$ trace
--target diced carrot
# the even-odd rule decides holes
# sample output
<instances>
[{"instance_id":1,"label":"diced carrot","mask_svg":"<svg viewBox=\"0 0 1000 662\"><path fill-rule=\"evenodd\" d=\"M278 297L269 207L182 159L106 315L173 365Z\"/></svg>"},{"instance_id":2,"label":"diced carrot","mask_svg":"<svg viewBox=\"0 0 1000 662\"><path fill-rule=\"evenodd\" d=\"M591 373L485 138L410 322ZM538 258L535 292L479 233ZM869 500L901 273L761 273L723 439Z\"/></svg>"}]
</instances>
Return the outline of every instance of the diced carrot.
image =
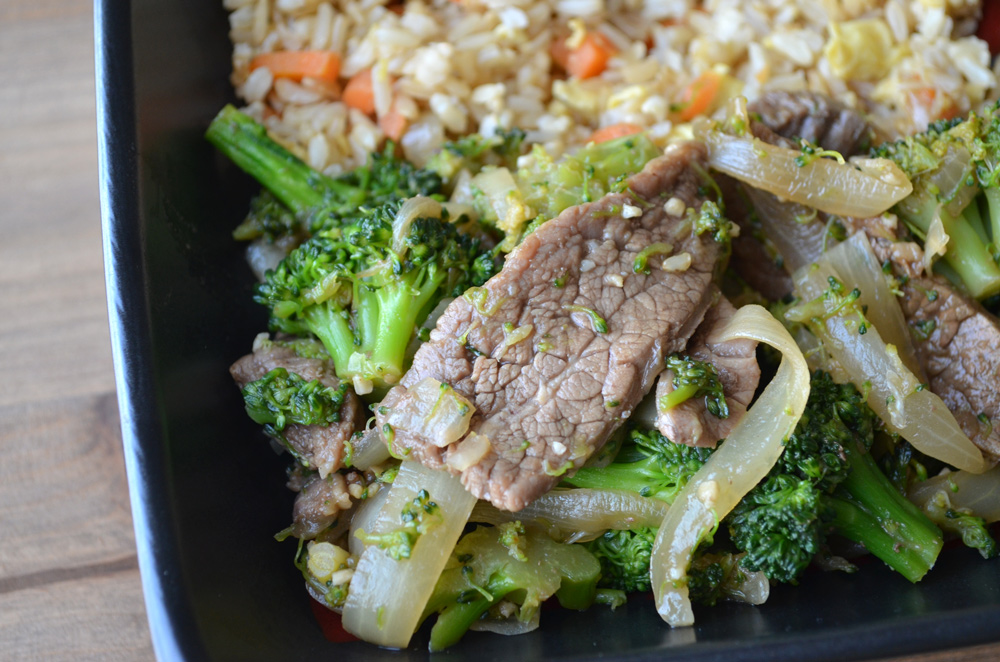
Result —
<instances>
[{"instance_id":1,"label":"diced carrot","mask_svg":"<svg viewBox=\"0 0 1000 662\"><path fill-rule=\"evenodd\" d=\"M591 137L591 141L595 143L601 143L630 135L636 134L642 132L643 128L635 124L629 123L618 123L601 128L594 132Z\"/></svg>"},{"instance_id":2,"label":"diced carrot","mask_svg":"<svg viewBox=\"0 0 1000 662\"><path fill-rule=\"evenodd\" d=\"M378 125L386 136L392 140L398 142L407 128L408 120L401 114L397 111L393 109L378 119Z\"/></svg>"},{"instance_id":3,"label":"diced carrot","mask_svg":"<svg viewBox=\"0 0 1000 662\"><path fill-rule=\"evenodd\" d=\"M938 90L932 87L922 87L910 90L907 94L907 100L915 121L919 124L925 124L938 119L952 119L959 114L958 107L947 97L938 102Z\"/></svg>"},{"instance_id":4,"label":"diced carrot","mask_svg":"<svg viewBox=\"0 0 1000 662\"><path fill-rule=\"evenodd\" d=\"M721 88L723 76L713 71L706 71L688 85L684 90L678 106L678 116L681 121L689 121L702 114L706 113L715 100Z\"/></svg>"},{"instance_id":5,"label":"diced carrot","mask_svg":"<svg viewBox=\"0 0 1000 662\"><path fill-rule=\"evenodd\" d=\"M597 76L606 69L608 61L617 51L613 44L600 32L589 31L576 48L568 48L565 39L559 39L553 42L550 52L554 60L568 73L572 76L581 79Z\"/></svg>"},{"instance_id":6,"label":"diced carrot","mask_svg":"<svg viewBox=\"0 0 1000 662\"><path fill-rule=\"evenodd\" d=\"M318 79L331 84L335 83L340 71L340 59L336 52L329 51L278 51L267 53L263 53L253 58L250 65L251 70L266 66L275 77L289 78L298 81L306 77Z\"/></svg>"},{"instance_id":7,"label":"diced carrot","mask_svg":"<svg viewBox=\"0 0 1000 662\"><path fill-rule=\"evenodd\" d=\"M375 111L375 100L372 79L372 73L370 69L365 69L352 76L347 83L343 91L342 100L348 106L369 115L373 115Z\"/></svg>"}]
</instances>

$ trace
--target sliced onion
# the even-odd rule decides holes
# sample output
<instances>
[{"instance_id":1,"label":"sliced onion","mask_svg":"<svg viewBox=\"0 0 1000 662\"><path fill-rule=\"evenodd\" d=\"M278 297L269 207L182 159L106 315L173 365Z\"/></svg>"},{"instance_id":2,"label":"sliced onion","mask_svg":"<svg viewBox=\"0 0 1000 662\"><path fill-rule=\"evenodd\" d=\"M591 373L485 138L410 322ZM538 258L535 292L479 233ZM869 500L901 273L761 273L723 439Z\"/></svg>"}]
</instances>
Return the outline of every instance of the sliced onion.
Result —
<instances>
[{"instance_id":1,"label":"sliced onion","mask_svg":"<svg viewBox=\"0 0 1000 662\"><path fill-rule=\"evenodd\" d=\"M348 543L350 553L358 558L364 552L365 546L355 535L358 530L371 531L374 523L380 512L391 490L389 485L383 485L376 493L360 503L350 520Z\"/></svg>"},{"instance_id":2,"label":"sliced onion","mask_svg":"<svg viewBox=\"0 0 1000 662\"><path fill-rule=\"evenodd\" d=\"M788 200L834 214L864 218L881 214L912 193L912 184L896 164L886 159L854 159L848 164L826 158L815 158L800 167L795 160L803 155L800 151L769 144L749 134L734 136L713 128L707 130L703 128L696 133L708 146L710 166L743 182Z\"/></svg>"},{"instance_id":3,"label":"sliced onion","mask_svg":"<svg viewBox=\"0 0 1000 662\"><path fill-rule=\"evenodd\" d=\"M455 297L445 297L433 308L421 326L428 329L433 330L435 327L438 320L448 307L455 299Z\"/></svg>"},{"instance_id":4,"label":"sliced onion","mask_svg":"<svg viewBox=\"0 0 1000 662\"><path fill-rule=\"evenodd\" d=\"M470 432L459 443L452 447L445 460L445 464L452 470L456 472L462 472L480 461L491 450L491 444L488 436L474 432Z\"/></svg>"},{"instance_id":5,"label":"sliced onion","mask_svg":"<svg viewBox=\"0 0 1000 662\"><path fill-rule=\"evenodd\" d=\"M259 281L264 281L267 271L276 269L279 264L288 254L291 249L276 243L271 243L261 238L250 243L246 249L246 259L251 270Z\"/></svg>"},{"instance_id":6,"label":"sliced onion","mask_svg":"<svg viewBox=\"0 0 1000 662\"><path fill-rule=\"evenodd\" d=\"M578 489L556 488L538 498L523 509L515 513L500 510L485 501L479 502L473 510L470 521L498 524L515 520L535 523L546 529L550 536L561 541L577 542L595 538L609 530L619 530L658 526L667 512L668 505L661 501L641 496L633 492L582 488Z\"/></svg>"},{"instance_id":7,"label":"sliced onion","mask_svg":"<svg viewBox=\"0 0 1000 662\"><path fill-rule=\"evenodd\" d=\"M664 620L673 626L691 625L694 619L686 583L687 570L697 545L771 469L784 449L783 441L791 434L803 411L809 394L809 372L804 358L786 329L761 306L751 305L740 309L723 329L709 340L714 343L739 338L751 339L771 345L783 355L776 375L728 438L689 481L677 496L660 526L651 555L651 578L658 612Z\"/></svg>"},{"instance_id":8,"label":"sliced onion","mask_svg":"<svg viewBox=\"0 0 1000 662\"><path fill-rule=\"evenodd\" d=\"M918 376L923 376L923 371L916 355L911 336L897 298L890 288L876 256L866 235L859 231L842 244L829 251L824 258L843 276L843 282L859 289L860 293L859 303L866 308L865 316L878 330L885 343L895 346L900 358L909 370Z\"/></svg>"},{"instance_id":9,"label":"sliced onion","mask_svg":"<svg viewBox=\"0 0 1000 662\"><path fill-rule=\"evenodd\" d=\"M824 347L845 371L854 385L863 393L868 393L868 404L880 417L890 430L901 435L920 451L960 469L978 473L985 471L987 466L981 452L963 432L951 413L939 397L921 385L919 380L903 363L896 348L886 343L875 326L867 322L865 332L860 334L858 317L845 318L837 313L814 326ZM795 279L797 296L806 301L811 301L821 296L829 286L829 278L836 278L850 288L850 281L824 256L814 265L796 272ZM798 312L793 309L787 314L793 320Z\"/></svg>"},{"instance_id":10,"label":"sliced onion","mask_svg":"<svg viewBox=\"0 0 1000 662\"><path fill-rule=\"evenodd\" d=\"M485 168L471 179L471 185L481 191L488 206L488 210L495 218L497 225L502 229L509 232L517 229L525 222L534 216L533 211L524 202L511 172L504 166L494 168Z\"/></svg>"},{"instance_id":11,"label":"sliced onion","mask_svg":"<svg viewBox=\"0 0 1000 662\"><path fill-rule=\"evenodd\" d=\"M390 456L389 450L382 435L376 428L368 429L358 440L352 440L352 446L351 467L364 471L387 460Z\"/></svg>"},{"instance_id":12,"label":"sliced onion","mask_svg":"<svg viewBox=\"0 0 1000 662\"><path fill-rule=\"evenodd\" d=\"M815 261L827 249L827 225L821 221L815 220L804 222L801 219L817 213L797 203L779 200L775 195L756 188L746 187L746 192L760 220L764 234L772 242L784 261L785 268L792 271Z\"/></svg>"},{"instance_id":13,"label":"sliced onion","mask_svg":"<svg viewBox=\"0 0 1000 662\"><path fill-rule=\"evenodd\" d=\"M1000 520L1000 465L984 473L976 474L963 471L957 471L933 477L912 486L908 495L909 499L922 508L941 490L945 490L953 507L957 509L967 509L975 515L984 519L989 523Z\"/></svg>"},{"instance_id":14,"label":"sliced onion","mask_svg":"<svg viewBox=\"0 0 1000 662\"><path fill-rule=\"evenodd\" d=\"M406 249L405 239L409 233L411 224L416 218L427 217L441 218L442 203L428 197L422 196L416 196L405 201L397 212L393 221L393 232L392 247L394 252L401 257L405 255Z\"/></svg>"},{"instance_id":15,"label":"sliced onion","mask_svg":"<svg viewBox=\"0 0 1000 662\"><path fill-rule=\"evenodd\" d=\"M469 630L490 632L507 636L513 636L527 633L538 629L540 622L540 610L535 609L529 619L523 621L516 615L501 619L485 618L474 622L469 626Z\"/></svg>"},{"instance_id":16,"label":"sliced onion","mask_svg":"<svg viewBox=\"0 0 1000 662\"><path fill-rule=\"evenodd\" d=\"M931 220L926 237L924 237L924 247L923 268L928 273L930 273L935 261L940 257L944 257L947 253L947 245L950 240L950 236L946 233L940 213L940 206Z\"/></svg>"},{"instance_id":17,"label":"sliced onion","mask_svg":"<svg viewBox=\"0 0 1000 662\"><path fill-rule=\"evenodd\" d=\"M428 439L433 445L442 448L461 439L468 429L475 409L471 402L448 385L442 383L431 377L427 377L407 389L406 393L399 398L386 417L386 421L394 430L405 431Z\"/></svg>"},{"instance_id":18,"label":"sliced onion","mask_svg":"<svg viewBox=\"0 0 1000 662\"><path fill-rule=\"evenodd\" d=\"M960 215L973 198L979 193L978 185L968 185L969 178L974 175L975 170L972 163L972 156L969 151L952 143L947 149L938 168L925 177L932 190L938 190L939 199L948 201L945 206L946 212L952 216Z\"/></svg>"},{"instance_id":19,"label":"sliced onion","mask_svg":"<svg viewBox=\"0 0 1000 662\"><path fill-rule=\"evenodd\" d=\"M343 626L347 631L368 642L391 648L402 648L407 646L436 583L467 521L477 499L464 489L458 479L447 472L430 470L414 460L402 463L387 498L371 527L371 533L386 533L399 527L401 510L414 499L421 490L426 490L439 508L441 521L424 532L414 545L409 559L394 560L375 545L366 548L359 561L351 582L351 589L343 611Z\"/></svg>"},{"instance_id":20,"label":"sliced onion","mask_svg":"<svg viewBox=\"0 0 1000 662\"><path fill-rule=\"evenodd\" d=\"M655 389L653 389L642 399L633 411L631 419L639 428L652 429L656 428L659 414Z\"/></svg>"},{"instance_id":21,"label":"sliced onion","mask_svg":"<svg viewBox=\"0 0 1000 662\"><path fill-rule=\"evenodd\" d=\"M474 207L470 204L463 202L451 201L447 201L442 203L443 208L448 212L448 218L451 223L455 223L463 216L473 219L477 219L477 214Z\"/></svg>"},{"instance_id":22,"label":"sliced onion","mask_svg":"<svg viewBox=\"0 0 1000 662\"><path fill-rule=\"evenodd\" d=\"M742 582L724 587L724 596L727 600L754 605L764 604L769 597L770 583L763 571L750 571L739 569L743 576Z\"/></svg>"}]
</instances>

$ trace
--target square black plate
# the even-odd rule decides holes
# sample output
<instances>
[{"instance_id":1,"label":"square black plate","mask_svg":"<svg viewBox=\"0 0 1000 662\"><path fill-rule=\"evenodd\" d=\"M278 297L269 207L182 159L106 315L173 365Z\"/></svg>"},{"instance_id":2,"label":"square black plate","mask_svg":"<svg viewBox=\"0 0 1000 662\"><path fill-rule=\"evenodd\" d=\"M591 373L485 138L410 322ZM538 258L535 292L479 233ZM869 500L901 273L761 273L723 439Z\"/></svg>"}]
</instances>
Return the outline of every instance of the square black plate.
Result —
<instances>
[{"instance_id":1,"label":"square black plate","mask_svg":"<svg viewBox=\"0 0 1000 662\"><path fill-rule=\"evenodd\" d=\"M416 659L427 657L421 634L408 652L387 652L362 643L334 644L325 639L311 612L300 576L291 564L295 542L276 543L271 536L288 523L292 495L284 487L284 461L277 458L245 415L226 367L250 348L254 335L265 327L265 313L249 300L252 277L230 233L244 213L253 185L203 140L204 128L225 102L230 101L228 23L220 0L95 0L102 208L111 330L134 522L147 607L156 652L161 660L306 660L322 654L338 660ZM798 588L779 587L762 608L731 604L700 610L696 627L672 630L659 620L650 599L636 598L614 614L601 607L582 613L545 609L541 630L517 637L472 633L445 654L454 659L547 659L570 658L737 660L866 659L982 643L1000 638L1000 562L983 562L973 551L951 547L925 581L915 587L877 563L866 563L856 575L809 573Z\"/></svg>"}]
</instances>

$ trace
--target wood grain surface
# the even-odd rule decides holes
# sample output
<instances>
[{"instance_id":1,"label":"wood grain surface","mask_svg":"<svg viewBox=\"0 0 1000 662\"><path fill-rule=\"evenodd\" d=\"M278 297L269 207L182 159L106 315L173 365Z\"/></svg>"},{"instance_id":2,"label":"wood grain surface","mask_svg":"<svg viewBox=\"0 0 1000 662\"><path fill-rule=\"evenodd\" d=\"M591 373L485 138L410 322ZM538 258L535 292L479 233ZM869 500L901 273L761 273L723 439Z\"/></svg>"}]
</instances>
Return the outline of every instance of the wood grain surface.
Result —
<instances>
[{"instance_id":1,"label":"wood grain surface","mask_svg":"<svg viewBox=\"0 0 1000 662\"><path fill-rule=\"evenodd\" d=\"M0 4L0 311L0 543L0 660L153 660L140 583L122 454L107 321L101 248L96 141L92 0L3 0ZM920 662L1000 660L1000 644L922 656Z\"/></svg>"},{"instance_id":2,"label":"wood grain surface","mask_svg":"<svg viewBox=\"0 0 1000 662\"><path fill-rule=\"evenodd\" d=\"M5 377L0 382L0 660L151 660L153 656L140 585L121 446L107 322L101 246L96 140L92 5L89 0L4 0L0 5L0 293L0 363Z\"/></svg>"}]
</instances>

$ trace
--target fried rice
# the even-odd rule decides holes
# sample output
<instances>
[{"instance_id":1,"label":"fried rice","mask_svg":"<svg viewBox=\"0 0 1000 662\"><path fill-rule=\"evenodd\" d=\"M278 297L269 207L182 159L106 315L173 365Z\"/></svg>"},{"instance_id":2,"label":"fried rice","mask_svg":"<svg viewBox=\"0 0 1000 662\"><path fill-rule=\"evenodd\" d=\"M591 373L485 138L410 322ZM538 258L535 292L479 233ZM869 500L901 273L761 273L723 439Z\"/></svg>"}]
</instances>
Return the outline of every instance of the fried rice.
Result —
<instances>
[{"instance_id":1,"label":"fried rice","mask_svg":"<svg viewBox=\"0 0 1000 662\"><path fill-rule=\"evenodd\" d=\"M586 143L598 128L624 124L642 127L660 146L687 134L689 114L684 106L701 77L710 71L719 87L699 112L718 112L728 98L740 94L751 100L770 89L819 91L863 112L887 138L924 128L932 119L962 114L998 96L997 77L986 43L973 36L982 4L973 0L710 0L702 3L691 0L411 0L401 4L379 0L223 0L230 15L234 87L249 114L266 125L270 134L315 168L333 174L360 164L392 134L409 160L421 165L446 142L470 133L492 134L498 129L520 128L555 156ZM278 77L266 66L251 69L252 59L265 52L302 50L331 51L340 57L337 82ZM552 58L558 44L578 45L590 34L600 34L612 55L600 73L584 78L567 74ZM352 77L370 70L374 111L367 113L343 103L343 87Z\"/></svg>"}]
</instances>

